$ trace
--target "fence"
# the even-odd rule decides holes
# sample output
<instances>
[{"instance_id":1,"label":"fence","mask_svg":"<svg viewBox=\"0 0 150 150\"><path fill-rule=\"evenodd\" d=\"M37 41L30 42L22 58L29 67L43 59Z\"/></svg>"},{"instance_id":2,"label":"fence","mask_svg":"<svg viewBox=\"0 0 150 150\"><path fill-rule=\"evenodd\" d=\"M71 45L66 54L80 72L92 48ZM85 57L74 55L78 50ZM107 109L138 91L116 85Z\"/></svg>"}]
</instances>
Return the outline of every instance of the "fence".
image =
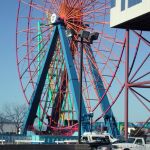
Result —
<instances>
[{"instance_id":1,"label":"fence","mask_svg":"<svg viewBox=\"0 0 150 150\"><path fill-rule=\"evenodd\" d=\"M58 141L73 140L77 140L78 137L76 136L56 136L40 135L25 136L23 135L2 135L1 133L0 138L0 140L4 140L5 142L3 143L8 144L16 144L16 141L20 141L18 140L23 141L21 140L30 141L44 141L43 144L49 144L56 143L56 140L58 143ZM32 142L33 144L37 142Z\"/></svg>"}]
</instances>

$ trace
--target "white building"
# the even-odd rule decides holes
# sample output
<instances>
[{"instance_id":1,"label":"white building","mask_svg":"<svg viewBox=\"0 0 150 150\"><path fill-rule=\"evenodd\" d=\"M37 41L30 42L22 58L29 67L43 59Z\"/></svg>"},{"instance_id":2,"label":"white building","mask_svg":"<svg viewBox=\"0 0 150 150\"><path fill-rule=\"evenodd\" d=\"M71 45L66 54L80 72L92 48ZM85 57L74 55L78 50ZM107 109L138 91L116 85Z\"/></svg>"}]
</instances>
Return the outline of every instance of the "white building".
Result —
<instances>
[{"instance_id":1,"label":"white building","mask_svg":"<svg viewBox=\"0 0 150 150\"><path fill-rule=\"evenodd\" d=\"M150 0L111 0L111 4L110 19L110 26L113 27L118 28L122 28L137 29L146 30L150 31Z\"/></svg>"},{"instance_id":2,"label":"white building","mask_svg":"<svg viewBox=\"0 0 150 150\"><path fill-rule=\"evenodd\" d=\"M17 134L17 132L16 123L13 122L0 116L0 134Z\"/></svg>"}]
</instances>

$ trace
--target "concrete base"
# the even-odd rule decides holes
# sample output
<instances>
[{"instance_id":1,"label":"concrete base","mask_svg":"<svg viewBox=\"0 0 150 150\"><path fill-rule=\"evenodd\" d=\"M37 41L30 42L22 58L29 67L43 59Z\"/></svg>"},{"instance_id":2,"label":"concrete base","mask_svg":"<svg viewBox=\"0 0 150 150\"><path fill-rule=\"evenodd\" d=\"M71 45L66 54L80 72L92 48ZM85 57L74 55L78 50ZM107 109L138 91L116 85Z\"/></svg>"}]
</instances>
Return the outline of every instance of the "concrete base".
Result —
<instances>
[{"instance_id":1,"label":"concrete base","mask_svg":"<svg viewBox=\"0 0 150 150\"><path fill-rule=\"evenodd\" d=\"M58 145L56 144L42 145L43 144L39 145L29 145L22 144L18 145L0 145L0 150L91 150L90 146L87 144L67 144L69 145L65 144L67 145L63 144L58 144Z\"/></svg>"}]
</instances>

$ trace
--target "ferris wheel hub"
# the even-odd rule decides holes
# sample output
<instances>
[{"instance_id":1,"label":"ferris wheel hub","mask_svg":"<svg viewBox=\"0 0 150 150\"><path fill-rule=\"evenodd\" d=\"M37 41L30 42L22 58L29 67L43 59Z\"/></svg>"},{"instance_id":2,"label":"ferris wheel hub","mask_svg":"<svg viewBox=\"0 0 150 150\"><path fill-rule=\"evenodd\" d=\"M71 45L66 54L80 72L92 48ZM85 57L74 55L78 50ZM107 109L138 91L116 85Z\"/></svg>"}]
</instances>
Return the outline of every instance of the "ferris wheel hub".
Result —
<instances>
[{"instance_id":1,"label":"ferris wheel hub","mask_svg":"<svg viewBox=\"0 0 150 150\"><path fill-rule=\"evenodd\" d=\"M51 23L56 23L56 22L58 18L58 16L54 13L52 14L50 20L51 18L50 22L51 20Z\"/></svg>"}]
</instances>

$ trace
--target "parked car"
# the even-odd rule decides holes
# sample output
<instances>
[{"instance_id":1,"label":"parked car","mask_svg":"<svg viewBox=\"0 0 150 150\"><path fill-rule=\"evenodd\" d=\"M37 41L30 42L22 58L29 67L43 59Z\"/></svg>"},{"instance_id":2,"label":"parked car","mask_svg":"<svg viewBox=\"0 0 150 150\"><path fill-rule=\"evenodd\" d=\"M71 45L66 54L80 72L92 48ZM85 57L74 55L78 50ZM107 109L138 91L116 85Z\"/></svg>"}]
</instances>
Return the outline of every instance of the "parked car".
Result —
<instances>
[{"instance_id":1,"label":"parked car","mask_svg":"<svg viewBox=\"0 0 150 150\"><path fill-rule=\"evenodd\" d=\"M92 147L98 148L101 149L110 150L111 148L111 143L108 136L102 135L104 134L99 134L92 132L93 133L89 132L85 132L82 136L81 138L81 142L83 143L87 143L88 144Z\"/></svg>"},{"instance_id":2,"label":"parked car","mask_svg":"<svg viewBox=\"0 0 150 150\"><path fill-rule=\"evenodd\" d=\"M141 137L131 137L125 142L124 140L123 142L121 141L115 142L117 143L112 144L112 148L115 150L115 149L118 150L150 150L150 142L149 144L150 140L149 139L145 139Z\"/></svg>"}]
</instances>

